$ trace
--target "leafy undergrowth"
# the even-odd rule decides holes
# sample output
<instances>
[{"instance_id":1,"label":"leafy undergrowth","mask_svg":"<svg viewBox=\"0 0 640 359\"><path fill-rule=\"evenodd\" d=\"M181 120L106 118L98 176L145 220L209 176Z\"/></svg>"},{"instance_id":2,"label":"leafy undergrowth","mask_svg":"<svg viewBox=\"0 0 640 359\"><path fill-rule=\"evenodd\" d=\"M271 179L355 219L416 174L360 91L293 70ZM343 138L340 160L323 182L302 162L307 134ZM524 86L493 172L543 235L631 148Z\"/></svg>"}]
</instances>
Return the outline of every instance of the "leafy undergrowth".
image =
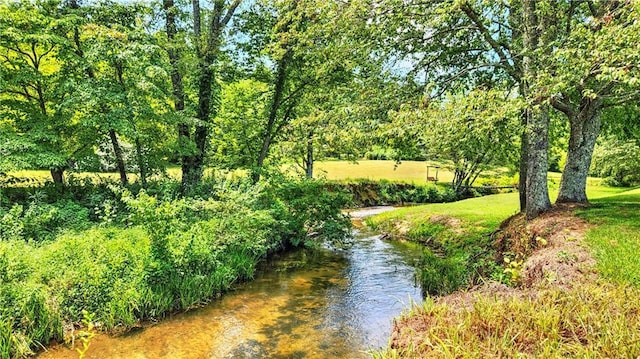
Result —
<instances>
[{"instance_id":1,"label":"leafy undergrowth","mask_svg":"<svg viewBox=\"0 0 640 359\"><path fill-rule=\"evenodd\" d=\"M640 291L638 277L640 269L637 263L637 254L640 249L640 190L624 192L604 189L592 207L584 208L560 207L529 224L515 217L501 228L511 239L502 244L513 253L520 251L523 255L517 265L507 264L505 272L514 275L510 278L513 286L509 287L493 282L486 282L467 291L459 291L446 296L429 298L421 305L416 305L396 320L390 344L385 351L374 353L374 357L383 358L407 357L464 358L489 357L539 357L543 358L586 357L600 358L615 357L638 357L640 351Z\"/></svg>"},{"instance_id":2,"label":"leafy undergrowth","mask_svg":"<svg viewBox=\"0 0 640 359\"><path fill-rule=\"evenodd\" d=\"M69 210L62 211L57 207L31 203L26 210L17 205L0 212L0 218L10 219L15 226L0 226L0 358L15 358L30 355L52 342L73 341L74 328L82 325L83 313L90 313L101 330L120 332L139 325L141 320L155 320L175 311L184 310L201 305L227 291L233 283L252 278L257 263L269 253L287 246L312 245L312 238L340 241L348 232L350 220L340 213L347 200L340 193L327 193L321 181L284 181L274 185L221 185L215 193L205 192L211 198L160 198L141 191L136 195L124 189L117 189L117 201L110 201L99 222L88 222L86 212L81 225L66 230L46 231L49 224L76 223L65 219L77 217ZM30 214L33 208L46 208Z\"/></svg>"}]
</instances>

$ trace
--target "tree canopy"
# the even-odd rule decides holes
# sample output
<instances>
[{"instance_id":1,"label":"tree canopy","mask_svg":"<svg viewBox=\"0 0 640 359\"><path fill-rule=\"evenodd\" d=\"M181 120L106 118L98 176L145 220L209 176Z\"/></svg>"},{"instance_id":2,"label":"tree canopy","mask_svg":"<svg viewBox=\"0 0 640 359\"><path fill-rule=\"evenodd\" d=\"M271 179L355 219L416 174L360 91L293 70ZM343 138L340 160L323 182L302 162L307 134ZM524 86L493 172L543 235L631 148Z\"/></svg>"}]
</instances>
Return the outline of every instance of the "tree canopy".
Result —
<instances>
[{"instance_id":1,"label":"tree canopy","mask_svg":"<svg viewBox=\"0 0 640 359\"><path fill-rule=\"evenodd\" d=\"M164 1L156 3L91 2L39 0L3 2L0 10L0 169L41 168L50 170L54 181L64 183L64 171L117 169L124 184L130 182L129 173L136 171L143 184L150 175L163 172L170 164L182 168L182 190L186 192L201 181L205 166L249 170L257 182L267 168L295 163L308 178L313 176L313 161L325 158L359 159L371 147L394 149L399 157L436 158L451 163L457 175L452 185L456 190L472 185L479 172L491 165L519 167L522 209L530 218L550 208L546 176L549 159L566 158L558 201L587 202L585 187L594 149L602 128L609 136L599 147L628 142L636 122L624 120L638 114L640 56L633 43L639 34L640 5L636 2L614 1L515 0L490 2L480 0L323 2L315 0L264 0ZM567 127L550 123L550 118L566 118Z\"/></svg>"}]
</instances>

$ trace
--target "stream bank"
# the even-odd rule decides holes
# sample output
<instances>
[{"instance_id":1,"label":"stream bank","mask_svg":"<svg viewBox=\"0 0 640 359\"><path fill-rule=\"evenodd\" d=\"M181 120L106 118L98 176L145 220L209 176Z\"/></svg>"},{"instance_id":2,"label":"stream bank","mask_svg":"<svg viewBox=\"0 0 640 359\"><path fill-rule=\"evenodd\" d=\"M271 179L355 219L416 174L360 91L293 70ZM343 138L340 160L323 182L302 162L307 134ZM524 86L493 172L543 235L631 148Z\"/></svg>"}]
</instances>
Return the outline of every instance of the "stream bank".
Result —
<instances>
[{"instance_id":1,"label":"stream bank","mask_svg":"<svg viewBox=\"0 0 640 359\"><path fill-rule=\"evenodd\" d=\"M378 234L356 229L355 239L348 251L324 248L300 250L279 254L262 265L253 281L240 284L219 299L202 308L177 315L137 331L115 337L100 334L93 339L85 358L330 358L369 358L368 352L386 346L392 327L392 319L409 307L411 302L421 300L421 287L414 281L415 265L421 254L420 246L409 243L395 243L381 240ZM39 358L77 358L77 352L61 344L41 354ZM360 217L387 209L358 210L351 216Z\"/></svg>"}]
</instances>

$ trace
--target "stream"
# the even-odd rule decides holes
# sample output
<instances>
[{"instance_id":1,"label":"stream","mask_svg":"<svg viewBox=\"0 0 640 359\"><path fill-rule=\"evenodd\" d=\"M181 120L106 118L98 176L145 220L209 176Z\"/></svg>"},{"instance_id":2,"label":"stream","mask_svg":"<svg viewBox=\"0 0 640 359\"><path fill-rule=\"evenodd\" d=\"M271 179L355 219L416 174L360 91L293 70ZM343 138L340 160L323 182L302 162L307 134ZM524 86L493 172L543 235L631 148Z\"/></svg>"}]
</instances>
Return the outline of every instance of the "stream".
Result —
<instances>
[{"instance_id":1,"label":"stream","mask_svg":"<svg viewBox=\"0 0 640 359\"><path fill-rule=\"evenodd\" d=\"M421 255L421 249L415 244L382 241L380 235L361 229L354 229L355 243L347 250L318 249L293 251L276 256L263 265L256 273L255 280L237 285L234 290L202 308L174 315L156 324L118 336L98 335L93 339L85 358L347 358L367 358L369 351L386 346L392 328L392 319L410 306L410 300L421 301L421 288L414 282L414 265ZM44 352L39 358L78 358L77 352L62 345ZM350 213L354 220L390 209L385 207L362 210Z\"/></svg>"}]
</instances>

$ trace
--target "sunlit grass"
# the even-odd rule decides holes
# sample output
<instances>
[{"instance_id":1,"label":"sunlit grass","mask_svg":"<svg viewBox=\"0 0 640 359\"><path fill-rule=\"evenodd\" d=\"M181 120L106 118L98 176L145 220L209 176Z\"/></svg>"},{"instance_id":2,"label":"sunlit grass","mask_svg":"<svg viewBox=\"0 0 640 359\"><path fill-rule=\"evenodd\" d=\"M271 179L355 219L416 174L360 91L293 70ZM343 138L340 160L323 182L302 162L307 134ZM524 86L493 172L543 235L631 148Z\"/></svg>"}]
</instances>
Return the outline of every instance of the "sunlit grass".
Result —
<instances>
[{"instance_id":1,"label":"sunlit grass","mask_svg":"<svg viewBox=\"0 0 640 359\"><path fill-rule=\"evenodd\" d=\"M524 357L547 358L612 358L617 357L636 358L640 352L640 320L635 299L640 298L640 291L636 288L628 288L607 284L590 284L570 291L554 290L541 293L537 296L504 300L488 297L478 297L473 306L459 310L428 299L423 305L408 312L399 322L420 322L429 326L429 330L417 332L409 326L401 326L400 336L405 344L412 343L403 349L391 349L375 354L376 358L515 358Z\"/></svg>"},{"instance_id":2,"label":"sunlit grass","mask_svg":"<svg viewBox=\"0 0 640 359\"><path fill-rule=\"evenodd\" d=\"M324 177L330 180L363 179L378 180L384 179L385 180L414 183L427 183L427 162L419 161L403 161L399 164L393 161L377 160L364 160L359 162L339 161L332 161L318 162L316 165L316 177ZM451 182L453 178L453 173L442 167L442 164L434 162L429 162L429 166L438 166L437 175L439 182ZM436 177L436 168L429 168L429 177Z\"/></svg>"},{"instance_id":3,"label":"sunlit grass","mask_svg":"<svg viewBox=\"0 0 640 359\"><path fill-rule=\"evenodd\" d=\"M452 217L462 220L464 225L475 228L476 231L493 231L505 219L519 211L519 193L506 193L468 199L452 203L432 204L402 208L392 212L387 212L376 216L371 219L371 223L379 223L396 220L401 220L415 226L428 222L430 217L436 215ZM589 198L595 199L623 193L629 189L603 186L588 186L587 193ZM557 196L558 190L550 190L550 195L553 201Z\"/></svg>"},{"instance_id":4,"label":"sunlit grass","mask_svg":"<svg viewBox=\"0 0 640 359\"><path fill-rule=\"evenodd\" d=\"M598 269L602 276L619 283L628 283L640 286L640 262L637 257L640 252L640 188L629 191L623 192L594 200L591 208L579 211L579 215L597 226L588 232L586 238L587 243L592 249L598 264Z\"/></svg>"}]
</instances>

